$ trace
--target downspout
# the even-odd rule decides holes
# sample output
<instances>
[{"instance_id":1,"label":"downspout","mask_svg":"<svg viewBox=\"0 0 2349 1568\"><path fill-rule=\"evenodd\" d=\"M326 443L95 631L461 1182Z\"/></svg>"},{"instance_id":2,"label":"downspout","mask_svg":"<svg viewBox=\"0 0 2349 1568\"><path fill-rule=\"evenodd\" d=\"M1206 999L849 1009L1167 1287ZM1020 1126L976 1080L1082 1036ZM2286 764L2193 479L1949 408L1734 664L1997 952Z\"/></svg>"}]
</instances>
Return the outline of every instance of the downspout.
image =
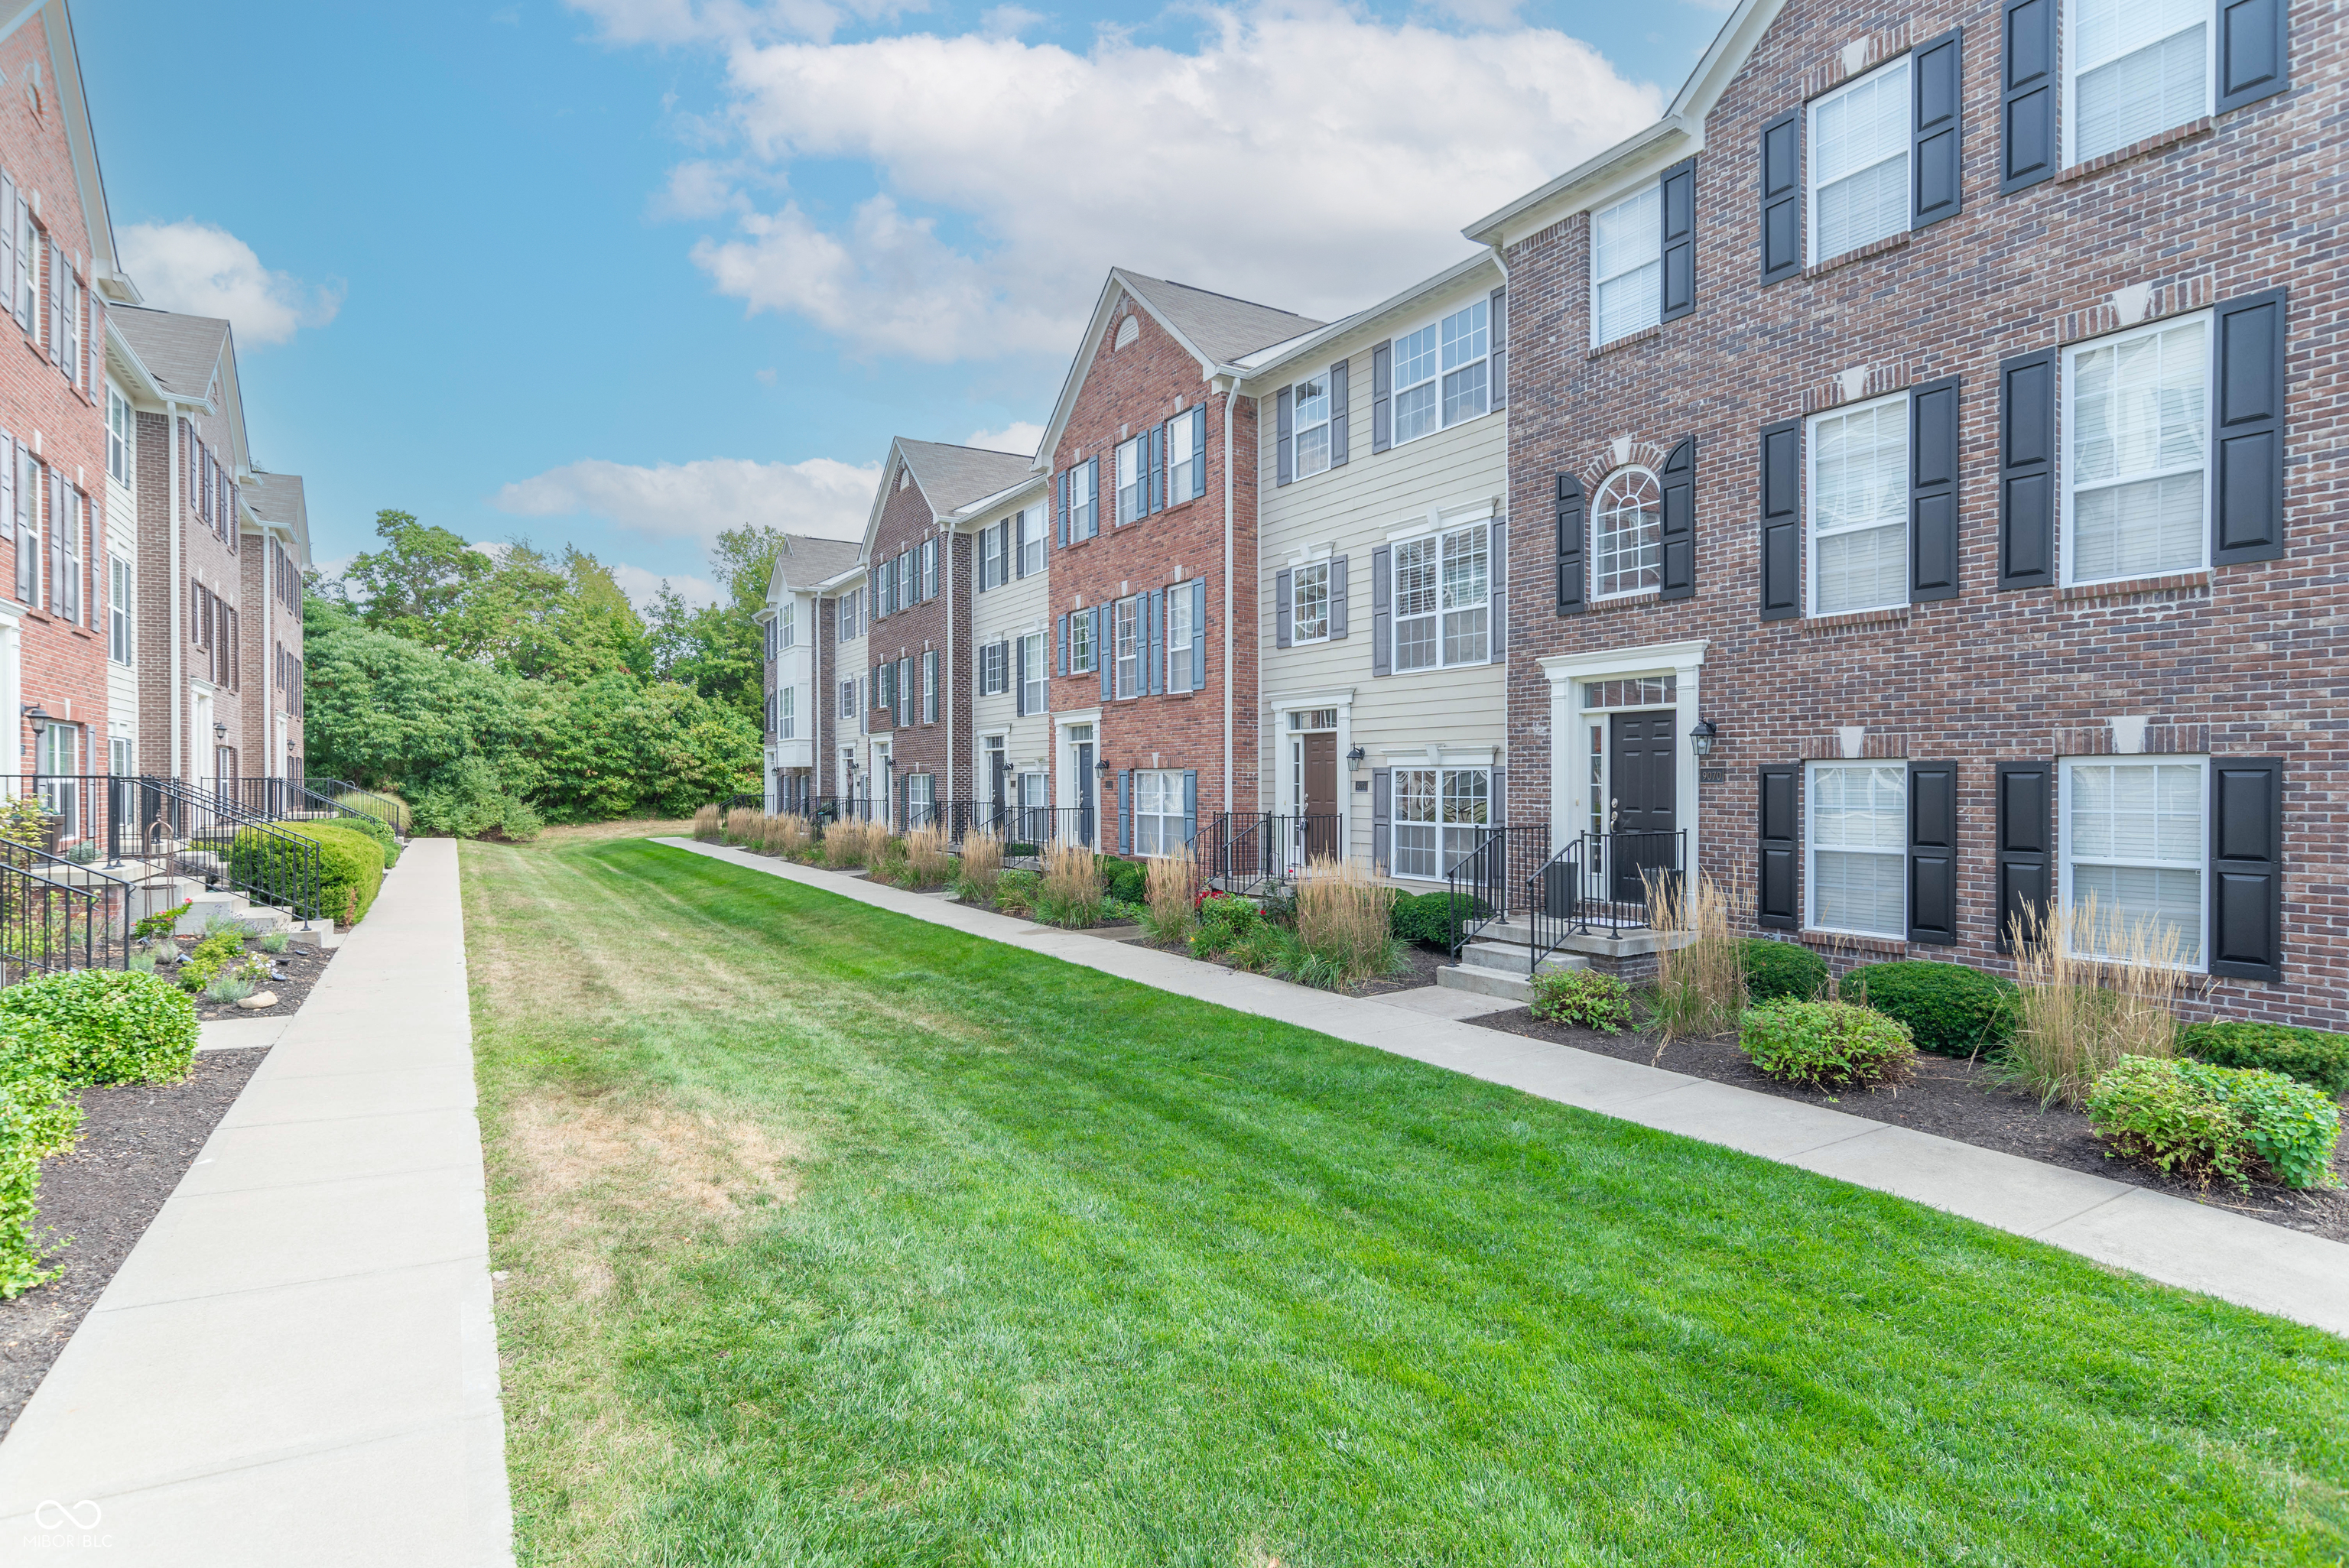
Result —
<instances>
[{"instance_id":1,"label":"downspout","mask_svg":"<svg viewBox=\"0 0 2349 1568\"><path fill-rule=\"evenodd\" d=\"M186 597L182 573L181 520L184 460L181 432L183 420L166 403L171 478L167 495L167 525L170 569L170 693L169 752L164 771L167 778L182 779L181 763L184 727L182 707L185 699L183 666L184 652L181 619Z\"/></svg>"},{"instance_id":2,"label":"downspout","mask_svg":"<svg viewBox=\"0 0 2349 1568\"><path fill-rule=\"evenodd\" d=\"M1235 530L1233 511L1235 490L1233 466L1236 377L1218 377L1226 402L1223 428L1224 512L1222 664L1225 685L1223 709L1223 757L1224 810L1226 814L1236 810L1234 765L1235 745L1235 682L1233 660Z\"/></svg>"},{"instance_id":3,"label":"downspout","mask_svg":"<svg viewBox=\"0 0 2349 1568\"><path fill-rule=\"evenodd\" d=\"M943 661L947 698L944 706L947 729L947 789L943 801L955 800L957 697L959 690L955 676L955 658L959 639L956 628L956 573L952 549L960 536L950 522L939 542L943 559L941 570L945 573L947 621L947 645Z\"/></svg>"}]
</instances>

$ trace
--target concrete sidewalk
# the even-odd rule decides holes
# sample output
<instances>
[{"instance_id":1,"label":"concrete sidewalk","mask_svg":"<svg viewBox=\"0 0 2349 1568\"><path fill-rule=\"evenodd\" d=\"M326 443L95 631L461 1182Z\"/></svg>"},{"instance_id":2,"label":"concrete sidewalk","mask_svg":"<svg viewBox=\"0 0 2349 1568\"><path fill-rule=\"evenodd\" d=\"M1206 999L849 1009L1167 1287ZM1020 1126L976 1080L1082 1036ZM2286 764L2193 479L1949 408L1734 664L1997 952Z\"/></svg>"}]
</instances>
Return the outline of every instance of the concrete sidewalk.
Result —
<instances>
[{"instance_id":1,"label":"concrete sidewalk","mask_svg":"<svg viewBox=\"0 0 2349 1568\"><path fill-rule=\"evenodd\" d=\"M1480 1027L1447 1006L1439 1016L1407 993L1390 998L1348 998L1123 943L1108 942L730 848L667 838L658 841L941 925L1035 951L1141 984L1310 1029L1636 1123L1732 1148L1931 1206L2168 1284L2349 1336L2349 1247L2162 1193L1763 1093Z\"/></svg>"},{"instance_id":2,"label":"concrete sidewalk","mask_svg":"<svg viewBox=\"0 0 2349 1568\"><path fill-rule=\"evenodd\" d=\"M410 844L371 912L278 1040L0 1446L0 1562L47 1562L77 1549L121 1565L493 1564L512 1561L455 842L422 839Z\"/></svg>"}]
</instances>

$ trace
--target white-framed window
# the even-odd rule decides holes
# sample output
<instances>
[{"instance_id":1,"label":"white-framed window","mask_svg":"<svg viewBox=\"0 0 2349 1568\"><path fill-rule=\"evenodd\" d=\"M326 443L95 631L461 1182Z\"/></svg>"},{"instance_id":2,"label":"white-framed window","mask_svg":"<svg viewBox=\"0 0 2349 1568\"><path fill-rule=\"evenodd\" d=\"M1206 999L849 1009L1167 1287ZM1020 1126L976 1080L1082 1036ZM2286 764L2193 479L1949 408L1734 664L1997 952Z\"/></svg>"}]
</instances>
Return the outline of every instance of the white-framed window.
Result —
<instances>
[{"instance_id":1,"label":"white-framed window","mask_svg":"<svg viewBox=\"0 0 2349 1568\"><path fill-rule=\"evenodd\" d=\"M1116 601L1112 605L1113 695L1119 699L1141 695L1144 670L1142 658L1143 628L1143 601L1139 595Z\"/></svg>"},{"instance_id":2,"label":"white-framed window","mask_svg":"<svg viewBox=\"0 0 2349 1568\"><path fill-rule=\"evenodd\" d=\"M1812 417L1807 432L1810 463L1808 502L1811 614L1826 615L1907 603L1909 596L1908 542L1909 469L1908 397L1905 393Z\"/></svg>"},{"instance_id":3,"label":"white-framed window","mask_svg":"<svg viewBox=\"0 0 2349 1568\"><path fill-rule=\"evenodd\" d=\"M1661 560L1661 484L1655 475L1646 468L1633 467L1618 470L1602 482L1592 505L1593 530L1592 591L1596 598L1619 597L1660 590Z\"/></svg>"},{"instance_id":4,"label":"white-framed window","mask_svg":"<svg viewBox=\"0 0 2349 1568\"><path fill-rule=\"evenodd\" d=\"M110 555L109 561L109 590L108 602L109 657L116 663L128 665L133 663L133 645L132 635L135 581L131 562L122 557Z\"/></svg>"},{"instance_id":5,"label":"white-framed window","mask_svg":"<svg viewBox=\"0 0 2349 1568\"><path fill-rule=\"evenodd\" d=\"M2203 933L2208 847L2207 757L2098 758L2063 761L2059 781L2060 895L2068 913L2072 949L2085 956L2123 956L2139 941L2158 955L2164 942L2175 937L2177 965L2199 972L2207 967Z\"/></svg>"},{"instance_id":6,"label":"white-framed window","mask_svg":"<svg viewBox=\"0 0 2349 1568\"><path fill-rule=\"evenodd\" d=\"M1024 681L1021 707L1027 713L1042 713L1049 709L1049 679L1050 673L1050 655L1045 633L1037 632L1024 634L1021 638Z\"/></svg>"},{"instance_id":7,"label":"white-framed window","mask_svg":"<svg viewBox=\"0 0 2349 1568\"><path fill-rule=\"evenodd\" d=\"M1593 345L1603 345L1658 325L1661 319L1662 184L1654 182L1640 192L1596 214L1591 222L1591 263Z\"/></svg>"},{"instance_id":8,"label":"white-framed window","mask_svg":"<svg viewBox=\"0 0 2349 1568\"><path fill-rule=\"evenodd\" d=\"M1068 473L1070 531L1071 542L1095 537L1098 533L1094 464L1080 460Z\"/></svg>"},{"instance_id":9,"label":"white-framed window","mask_svg":"<svg viewBox=\"0 0 2349 1568\"><path fill-rule=\"evenodd\" d=\"M981 592L991 589L1007 580L1008 574L1004 555L1004 531L999 527L988 527L979 531L980 554L978 587Z\"/></svg>"},{"instance_id":10,"label":"white-framed window","mask_svg":"<svg viewBox=\"0 0 2349 1568\"><path fill-rule=\"evenodd\" d=\"M2199 569L2207 563L2209 498L2207 458L2210 324L2205 315L2165 322L2081 344L2066 350L2064 367L2066 581L2082 583Z\"/></svg>"},{"instance_id":11,"label":"white-framed window","mask_svg":"<svg viewBox=\"0 0 2349 1568\"><path fill-rule=\"evenodd\" d=\"M2067 32L2064 50L2070 84L2065 121L2070 146L2066 163L2086 161L2212 112L2215 38L2210 0L2070 0L2064 6Z\"/></svg>"},{"instance_id":12,"label":"white-framed window","mask_svg":"<svg viewBox=\"0 0 2349 1568\"><path fill-rule=\"evenodd\" d=\"M792 648L795 645L795 603L786 600L781 604L774 621L778 650Z\"/></svg>"},{"instance_id":13,"label":"white-framed window","mask_svg":"<svg viewBox=\"0 0 2349 1568\"><path fill-rule=\"evenodd\" d=\"M127 487L134 484L135 428L131 407L119 390L109 385L106 390L108 408L108 468L109 475L118 482Z\"/></svg>"},{"instance_id":14,"label":"white-framed window","mask_svg":"<svg viewBox=\"0 0 2349 1568\"><path fill-rule=\"evenodd\" d=\"M1009 690L1009 683L1006 672L1009 655L1009 644L991 640L978 645L978 689L980 696L1001 696Z\"/></svg>"},{"instance_id":15,"label":"white-framed window","mask_svg":"<svg viewBox=\"0 0 2349 1568\"><path fill-rule=\"evenodd\" d=\"M1301 479L1326 471L1331 464L1330 377L1325 372L1295 384L1292 404L1295 478Z\"/></svg>"},{"instance_id":16,"label":"white-framed window","mask_svg":"<svg viewBox=\"0 0 2349 1568\"><path fill-rule=\"evenodd\" d=\"M19 284L15 307L19 321L37 342L47 337L39 303L42 259L47 249L46 238L35 223L28 201L19 206L17 279Z\"/></svg>"},{"instance_id":17,"label":"white-framed window","mask_svg":"<svg viewBox=\"0 0 2349 1568\"><path fill-rule=\"evenodd\" d=\"M1133 772L1132 786L1133 815L1131 852L1136 857L1176 853L1189 841L1184 799L1184 774L1176 770L1143 769Z\"/></svg>"},{"instance_id":18,"label":"white-framed window","mask_svg":"<svg viewBox=\"0 0 2349 1568\"><path fill-rule=\"evenodd\" d=\"M1320 561L1296 567L1291 573L1291 642L1297 644L1322 641L1330 635L1330 562Z\"/></svg>"},{"instance_id":19,"label":"white-framed window","mask_svg":"<svg viewBox=\"0 0 2349 1568\"><path fill-rule=\"evenodd\" d=\"M1810 763L1806 825L1807 902L1806 925L1822 931L1906 938L1907 767L1902 761Z\"/></svg>"},{"instance_id":20,"label":"white-framed window","mask_svg":"<svg viewBox=\"0 0 2349 1568\"><path fill-rule=\"evenodd\" d=\"M1193 592L1189 583L1168 588L1164 597L1164 690L1170 693L1187 692L1193 688L1194 656Z\"/></svg>"},{"instance_id":21,"label":"white-framed window","mask_svg":"<svg viewBox=\"0 0 2349 1568\"><path fill-rule=\"evenodd\" d=\"M1392 350L1393 440L1398 444L1484 414L1490 407L1488 301L1482 299L1396 340Z\"/></svg>"},{"instance_id":22,"label":"white-framed window","mask_svg":"<svg viewBox=\"0 0 2349 1568\"><path fill-rule=\"evenodd\" d=\"M72 777L83 771L80 760L81 727L53 721L40 735L36 751L38 789L44 807L56 818L55 830L60 838L78 837L80 828L77 810L78 794Z\"/></svg>"},{"instance_id":23,"label":"white-framed window","mask_svg":"<svg viewBox=\"0 0 2349 1568\"><path fill-rule=\"evenodd\" d=\"M795 738L796 687L783 686L777 690L777 717L776 732L779 739L791 739Z\"/></svg>"},{"instance_id":24,"label":"white-framed window","mask_svg":"<svg viewBox=\"0 0 2349 1568\"><path fill-rule=\"evenodd\" d=\"M1394 769L1392 775L1392 867L1397 877L1437 880L1480 846L1490 820L1490 772L1483 768L1418 768Z\"/></svg>"},{"instance_id":25,"label":"white-framed window","mask_svg":"<svg viewBox=\"0 0 2349 1568\"><path fill-rule=\"evenodd\" d=\"M1114 451L1114 463L1116 491L1116 521L1122 524L1135 521L1145 515L1147 507L1147 485L1149 470L1149 432L1146 431L1117 445Z\"/></svg>"},{"instance_id":26,"label":"white-framed window","mask_svg":"<svg viewBox=\"0 0 2349 1568\"><path fill-rule=\"evenodd\" d=\"M1049 805L1048 782L1046 774L1039 770L1022 772L1018 778L1019 803L1024 811L1040 811Z\"/></svg>"},{"instance_id":27,"label":"white-framed window","mask_svg":"<svg viewBox=\"0 0 2349 1568\"><path fill-rule=\"evenodd\" d=\"M1913 110L1910 95L1910 61L1905 55L1811 102L1807 128L1810 262L1837 257L1909 226L1911 201L1909 162Z\"/></svg>"},{"instance_id":28,"label":"white-framed window","mask_svg":"<svg viewBox=\"0 0 2349 1568\"><path fill-rule=\"evenodd\" d=\"M839 717L850 718L856 717L855 688L854 679L839 681Z\"/></svg>"},{"instance_id":29,"label":"white-framed window","mask_svg":"<svg viewBox=\"0 0 2349 1568\"><path fill-rule=\"evenodd\" d=\"M922 654L922 670L921 722L926 724L937 723L939 711L939 655L937 650L930 649Z\"/></svg>"},{"instance_id":30,"label":"white-framed window","mask_svg":"<svg viewBox=\"0 0 2349 1568\"><path fill-rule=\"evenodd\" d=\"M109 738L109 771L112 776L124 777L137 774L136 744L132 737L114 736Z\"/></svg>"},{"instance_id":31,"label":"white-framed window","mask_svg":"<svg viewBox=\"0 0 2349 1568\"><path fill-rule=\"evenodd\" d=\"M1403 671L1488 662L1490 655L1489 526L1481 521L1395 544L1392 549L1393 668Z\"/></svg>"},{"instance_id":32,"label":"white-framed window","mask_svg":"<svg viewBox=\"0 0 2349 1568\"><path fill-rule=\"evenodd\" d=\"M928 773L909 774L905 780L906 827L929 826L936 820L935 810L936 776Z\"/></svg>"},{"instance_id":33,"label":"white-framed window","mask_svg":"<svg viewBox=\"0 0 2349 1568\"><path fill-rule=\"evenodd\" d=\"M1046 509L1039 506L1023 509L1018 515L1015 523L1019 573L1024 576L1039 575L1045 570L1046 529Z\"/></svg>"},{"instance_id":34,"label":"white-framed window","mask_svg":"<svg viewBox=\"0 0 2349 1568\"><path fill-rule=\"evenodd\" d=\"M1167 427L1168 502L1170 506L1189 499L1201 489L1200 466L1204 460L1203 446L1205 419L1193 411L1186 411L1170 421Z\"/></svg>"},{"instance_id":35,"label":"white-framed window","mask_svg":"<svg viewBox=\"0 0 2349 1568\"><path fill-rule=\"evenodd\" d=\"M1094 640L1095 614L1090 612L1080 611L1070 614L1069 620L1070 674L1092 673L1096 669Z\"/></svg>"}]
</instances>

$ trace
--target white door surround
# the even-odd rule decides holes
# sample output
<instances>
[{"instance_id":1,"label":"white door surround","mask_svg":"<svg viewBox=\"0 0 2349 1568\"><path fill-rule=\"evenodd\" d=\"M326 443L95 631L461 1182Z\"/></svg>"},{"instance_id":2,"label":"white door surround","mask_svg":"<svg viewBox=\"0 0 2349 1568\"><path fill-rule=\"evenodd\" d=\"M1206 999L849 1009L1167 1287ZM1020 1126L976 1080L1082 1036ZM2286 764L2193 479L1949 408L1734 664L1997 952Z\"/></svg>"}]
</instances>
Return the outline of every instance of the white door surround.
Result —
<instances>
[{"instance_id":1,"label":"white door surround","mask_svg":"<svg viewBox=\"0 0 2349 1568\"><path fill-rule=\"evenodd\" d=\"M1709 642L1702 638L1668 644L1544 658L1539 661L1549 687L1551 734L1548 819L1553 851L1562 846L1588 827L1589 805L1587 758L1578 743L1585 742L1579 702L1582 683L1671 676L1674 679L1674 734L1681 739L1675 752L1675 788L1688 840L1688 865L1701 865L1700 827L1702 820L1697 758L1684 738L1702 717L1700 676Z\"/></svg>"}]
</instances>

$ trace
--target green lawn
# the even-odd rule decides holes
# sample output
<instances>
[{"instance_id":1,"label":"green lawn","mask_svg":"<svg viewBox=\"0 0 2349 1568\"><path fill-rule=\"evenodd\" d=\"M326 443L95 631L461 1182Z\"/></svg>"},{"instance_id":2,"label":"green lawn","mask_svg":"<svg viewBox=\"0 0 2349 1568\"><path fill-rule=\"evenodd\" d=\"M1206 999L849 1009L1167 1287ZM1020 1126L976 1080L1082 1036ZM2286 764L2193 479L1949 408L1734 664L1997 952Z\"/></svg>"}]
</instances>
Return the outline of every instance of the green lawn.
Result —
<instances>
[{"instance_id":1,"label":"green lawn","mask_svg":"<svg viewBox=\"0 0 2349 1568\"><path fill-rule=\"evenodd\" d=\"M2349 1551L2349 1345L1823 1179L1560 1107L1308 1032L1185 1001L650 843L464 849L474 1014L490 1162L511 1471L524 1562L784 1564L2338 1563Z\"/></svg>"}]
</instances>

